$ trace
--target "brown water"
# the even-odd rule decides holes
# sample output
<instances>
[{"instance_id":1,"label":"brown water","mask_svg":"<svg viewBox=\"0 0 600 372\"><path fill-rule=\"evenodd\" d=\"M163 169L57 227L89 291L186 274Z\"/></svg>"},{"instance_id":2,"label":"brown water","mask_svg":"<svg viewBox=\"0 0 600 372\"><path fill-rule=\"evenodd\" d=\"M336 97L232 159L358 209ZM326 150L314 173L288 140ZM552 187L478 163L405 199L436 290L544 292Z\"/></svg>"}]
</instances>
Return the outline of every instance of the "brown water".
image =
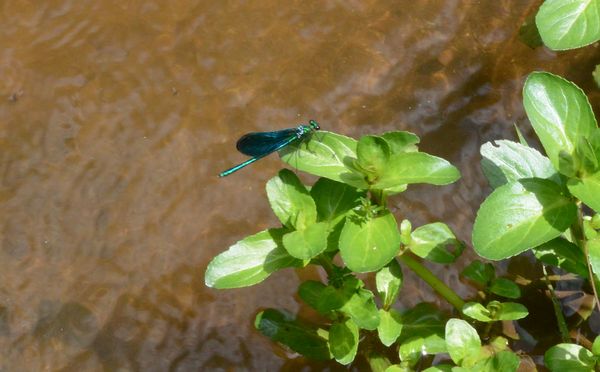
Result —
<instances>
[{"instance_id":1,"label":"brown water","mask_svg":"<svg viewBox=\"0 0 600 372\"><path fill-rule=\"evenodd\" d=\"M459 166L464 178L450 187L417 187L392 201L397 218L411 218L414 226L439 220L446 221L467 241L478 204L489 191L479 169L479 146L490 139L514 138L512 124L517 122L531 139L519 96L523 79L532 70L543 69L561 73L584 87L598 110L599 95L588 78L594 63L600 62L596 46L559 55L542 48L532 50L517 41L518 26L540 1L376 0L352 1L155 1L0 1L0 371L69 370L257 370L298 369L307 364L284 352L253 330L252 321L258 307L281 307L293 312L301 309L293 295L300 279L293 270L278 273L262 284L248 289L217 291L204 287L204 271L210 259L240 238L277 224L265 198L264 184L282 166L275 155L223 180L215 175L245 158L235 151L235 141L243 132L287 128L314 117L325 129L353 136L397 129L413 131L422 137L422 149L446 158ZM443 303L409 274L402 307L426 301ZM471 292L457 280L458 272L431 267L463 295Z\"/></svg>"}]
</instances>

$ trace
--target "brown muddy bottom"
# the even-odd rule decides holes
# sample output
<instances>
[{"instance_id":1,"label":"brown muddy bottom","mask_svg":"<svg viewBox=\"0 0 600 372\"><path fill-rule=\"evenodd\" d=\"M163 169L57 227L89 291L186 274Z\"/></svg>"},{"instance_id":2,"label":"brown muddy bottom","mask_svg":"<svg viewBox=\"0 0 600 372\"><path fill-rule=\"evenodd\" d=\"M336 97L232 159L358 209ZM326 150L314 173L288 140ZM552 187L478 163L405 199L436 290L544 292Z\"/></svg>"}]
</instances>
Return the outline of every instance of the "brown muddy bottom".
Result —
<instances>
[{"instance_id":1,"label":"brown muddy bottom","mask_svg":"<svg viewBox=\"0 0 600 372\"><path fill-rule=\"evenodd\" d=\"M316 118L324 129L351 136L395 130L410 130L421 137L422 148L459 166L463 179L447 187L418 186L390 200L397 218L409 218L415 226L434 221L445 221L468 242L476 209L489 190L479 169L479 145L493 139L512 138L514 122L532 139L519 96L526 73L541 69L561 74L587 90L598 112L598 94L588 76L599 57L596 46L558 54L543 48L530 49L518 40L518 28L540 1L301 1L63 1L9 1L0 3L0 210L0 371L53 370L316 370L332 368L332 364L312 364L275 346L253 329L252 319L259 308L276 307L306 312L293 295L301 278L314 275L285 270L253 288L223 291L205 288L203 274L210 259L242 237L277 224L265 198L264 184L282 165L275 155L222 180L216 177L220 171L244 159L234 148L235 140L244 132L282 129ZM408 273L399 309L425 301L447 306L424 284ZM464 297L475 293L458 280L458 270L476 256L469 249L456 267L429 266ZM535 354L537 333L522 348ZM533 328L552 321L545 316Z\"/></svg>"}]
</instances>

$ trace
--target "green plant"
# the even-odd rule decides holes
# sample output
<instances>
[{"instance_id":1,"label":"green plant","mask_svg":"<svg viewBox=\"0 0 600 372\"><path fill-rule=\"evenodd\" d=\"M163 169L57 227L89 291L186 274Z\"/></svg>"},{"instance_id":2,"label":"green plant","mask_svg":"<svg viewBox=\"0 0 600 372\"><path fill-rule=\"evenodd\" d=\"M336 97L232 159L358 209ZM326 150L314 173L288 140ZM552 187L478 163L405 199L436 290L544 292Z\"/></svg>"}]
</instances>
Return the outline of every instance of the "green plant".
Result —
<instances>
[{"instance_id":1,"label":"green plant","mask_svg":"<svg viewBox=\"0 0 600 372\"><path fill-rule=\"evenodd\" d=\"M600 0L546 0L540 8L535 18L536 25L542 40L546 46L554 50L563 50L572 49L588 45L600 40Z\"/></svg>"}]
</instances>

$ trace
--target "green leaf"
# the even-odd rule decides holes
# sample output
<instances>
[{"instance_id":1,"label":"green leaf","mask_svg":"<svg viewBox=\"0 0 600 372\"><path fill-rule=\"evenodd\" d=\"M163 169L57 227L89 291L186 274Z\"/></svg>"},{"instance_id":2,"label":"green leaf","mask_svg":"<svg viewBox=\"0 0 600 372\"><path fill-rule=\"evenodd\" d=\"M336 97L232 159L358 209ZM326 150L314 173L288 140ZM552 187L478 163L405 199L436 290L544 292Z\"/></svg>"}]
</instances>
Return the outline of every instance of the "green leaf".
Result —
<instances>
[{"instance_id":1,"label":"green leaf","mask_svg":"<svg viewBox=\"0 0 600 372\"><path fill-rule=\"evenodd\" d=\"M344 322L337 322L333 323L329 331L329 340L330 350L336 361L343 365L347 365L353 361L357 352L359 341L359 331L357 326L351 320L347 320Z\"/></svg>"},{"instance_id":2,"label":"green leaf","mask_svg":"<svg viewBox=\"0 0 600 372\"><path fill-rule=\"evenodd\" d=\"M393 309L388 310L380 309L379 311L380 321L379 325L377 329L379 338L385 346L390 346L396 341L400 334L403 326L402 321L402 317L400 313Z\"/></svg>"},{"instance_id":3,"label":"green leaf","mask_svg":"<svg viewBox=\"0 0 600 372\"><path fill-rule=\"evenodd\" d=\"M503 297L515 299L521 297L521 291L519 286L515 283L507 279L503 278L495 278L491 283L489 288L491 292L495 294Z\"/></svg>"},{"instance_id":4,"label":"green leaf","mask_svg":"<svg viewBox=\"0 0 600 372\"><path fill-rule=\"evenodd\" d=\"M434 334L424 337L414 337L406 340L401 343L398 351L400 359L404 363L408 363L409 365L414 367L423 355L430 355L447 352L446 344L442 336Z\"/></svg>"},{"instance_id":5,"label":"green leaf","mask_svg":"<svg viewBox=\"0 0 600 372\"><path fill-rule=\"evenodd\" d=\"M359 215L355 212L351 212L347 218L339 239L339 246L342 259L348 268L355 272L368 272L378 270L390 262L396 256L400 249L400 236L394 215L388 212L374 218L365 218Z\"/></svg>"},{"instance_id":6,"label":"green leaf","mask_svg":"<svg viewBox=\"0 0 600 372\"><path fill-rule=\"evenodd\" d=\"M540 8L536 17L536 23L541 37L545 45L554 50L564 50L576 48L591 44L600 39L600 1L596 0L546 0Z\"/></svg>"},{"instance_id":7,"label":"green leaf","mask_svg":"<svg viewBox=\"0 0 600 372\"><path fill-rule=\"evenodd\" d=\"M268 181L266 188L267 193L270 204L275 214L284 226L301 230L314 223L317 215L315 203L308 192L295 173L287 169L282 169L277 176Z\"/></svg>"},{"instance_id":8,"label":"green leaf","mask_svg":"<svg viewBox=\"0 0 600 372\"><path fill-rule=\"evenodd\" d=\"M535 72L530 74L525 83L523 94L524 98L524 105L527 115L547 154L555 169L559 169L559 154L561 150L571 155L574 154L577 141L580 136L589 137L597 126L596 120L588 100L582 90L574 84L558 76L544 72Z\"/></svg>"},{"instance_id":9,"label":"green leaf","mask_svg":"<svg viewBox=\"0 0 600 372\"><path fill-rule=\"evenodd\" d=\"M498 188L485 200L478 211L473 230L473 244L476 251L479 255L487 259L498 260L507 258L544 243L558 236L569 227L576 217L577 208L569 198L561 194L562 190L558 185L550 181L536 178L532 178L509 183Z\"/></svg>"},{"instance_id":10,"label":"green leaf","mask_svg":"<svg viewBox=\"0 0 600 372\"><path fill-rule=\"evenodd\" d=\"M443 223L437 222L422 226L414 230L411 235L411 240L408 247L413 253L420 257L436 263L445 264L453 263L459 257L465 247L455 236L448 226Z\"/></svg>"},{"instance_id":11,"label":"green leaf","mask_svg":"<svg viewBox=\"0 0 600 372\"><path fill-rule=\"evenodd\" d=\"M445 337L447 350L452 360L457 364L463 367L468 367L473 365L474 363L473 357L479 355L481 347L481 343L477 331L464 320L456 319L451 319L446 323Z\"/></svg>"},{"instance_id":12,"label":"green leaf","mask_svg":"<svg viewBox=\"0 0 600 372\"><path fill-rule=\"evenodd\" d=\"M376 275L376 287L382 300L384 308L389 308L396 300L402 284L403 278L401 268L396 259L392 259L389 264L378 271Z\"/></svg>"},{"instance_id":13,"label":"green leaf","mask_svg":"<svg viewBox=\"0 0 600 372\"><path fill-rule=\"evenodd\" d=\"M379 313L376 305L374 301L374 295L370 290L362 289L355 290L341 309L342 312L351 317L351 318L358 327L362 329L373 330L377 329L380 322ZM352 286L344 288L350 288Z\"/></svg>"},{"instance_id":14,"label":"green leaf","mask_svg":"<svg viewBox=\"0 0 600 372\"><path fill-rule=\"evenodd\" d=\"M586 243L588 254L588 259L593 272L596 276L600 276L600 238L597 238L589 240Z\"/></svg>"},{"instance_id":15,"label":"green leaf","mask_svg":"<svg viewBox=\"0 0 600 372\"><path fill-rule=\"evenodd\" d=\"M432 335L442 336L444 333L444 318L441 312L431 304L425 303L421 303L402 314L403 324L403 328L397 343L403 344L407 340L411 338L426 338Z\"/></svg>"},{"instance_id":16,"label":"green leaf","mask_svg":"<svg viewBox=\"0 0 600 372\"><path fill-rule=\"evenodd\" d=\"M600 172L599 172L592 175L584 177L580 179L570 179L567 184L568 188L572 195L573 195L595 211L600 213Z\"/></svg>"},{"instance_id":17,"label":"green leaf","mask_svg":"<svg viewBox=\"0 0 600 372\"><path fill-rule=\"evenodd\" d=\"M500 305L497 310L494 318L498 320L516 320L524 318L528 315L528 311L526 307L518 303L507 302L501 303L496 301L492 301Z\"/></svg>"},{"instance_id":18,"label":"green leaf","mask_svg":"<svg viewBox=\"0 0 600 372\"><path fill-rule=\"evenodd\" d=\"M301 299L318 312L322 314L326 314L331 311L340 309L348 299L343 292L332 286L327 286L320 282L316 281L305 281L299 286L298 293Z\"/></svg>"},{"instance_id":19,"label":"green leaf","mask_svg":"<svg viewBox=\"0 0 600 372\"><path fill-rule=\"evenodd\" d=\"M590 351L579 345L564 343L556 345L547 350L544 356L544 362L547 368L551 371L562 372L562 371L577 372L588 372L593 371L596 363L596 359Z\"/></svg>"},{"instance_id":20,"label":"green leaf","mask_svg":"<svg viewBox=\"0 0 600 372\"><path fill-rule=\"evenodd\" d=\"M444 159L420 152L409 152L391 155L384 171L372 188L381 189L393 188L399 185L421 183L426 183L436 185L445 185L453 182L460 178L460 174L457 168L453 166Z\"/></svg>"},{"instance_id":21,"label":"green leaf","mask_svg":"<svg viewBox=\"0 0 600 372\"><path fill-rule=\"evenodd\" d=\"M340 182L348 183L347 180L351 180L353 186L360 188L368 188L367 183L354 175L344 164L345 159L356 158L357 141L349 137L330 132L320 131L313 134L308 142L295 143L286 147L279 152L282 160L291 166L301 171Z\"/></svg>"},{"instance_id":22,"label":"green leaf","mask_svg":"<svg viewBox=\"0 0 600 372\"><path fill-rule=\"evenodd\" d=\"M359 167L369 173L366 174L379 174L383 171L390 156L390 148L386 140L377 136L368 135L360 138L357 147L357 158Z\"/></svg>"},{"instance_id":23,"label":"green leaf","mask_svg":"<svg viewBox=\"0 0 600 372\"><path fill-rule=\"evenodd\" d=\"M293 231L283 236L283 246L292 257L304 260L308 260L318 255L327 248L327 240L329 233L329 224L325 222L322 222L313 224L302 230Z\"/></svg>"},{"instance_id":24,"label":"green leaf","mask_svg":"<svg viewBox=\"0 0 600 372\"><path fill-rule=\"evenodd\" d=\"M586 175L595 173L598 169L599 165L599 161L593 145L592 144L589 138L583 137L579 137L576 148L576 156L579 160L582 169L582 173Z\"/></svg>"},{"instance_id":25,"label":"green leaf","mask_svg":"<svg viewBox=\"0 0 600 372\"><path fill-rule=\"evenodd\" d=\"M348 185L325 178L321 178L311 187L310 194L315 201L319 221L327 221L335 223L344 217L347 212L359 204L358 199L365 194Z\"/></svg>"},{"instance_id":26,"label":"green leaf","mask_svg":"<svg viewBox=\"0 0 600 372\"><path fill-rule=\"evenodd\" d=\"M554 239L535 248L534 252L537 259L546 264L558 267L568 272L574 273L585 278L588 278L588 269L587 269L585 256L578 246L563 238L559 237Z\"/></svg>"},{"instance_id":27,"label":"green leaf","mask_svg":"<svg viewBox=\"0 0 600 372\"><path fill-rule=\"evenodd\" d=\"M509 140L497 140L494 145L491 141L483 145L480 150L482 157L481 165L484 173L493 189L510 182L516 181L523 178L541 178L550 179L558 184L563 184L559 175L553 167L549 159L534 149Z\"/></svg>"},{"instance_id":28,"label":"green leaf","mask_svg":"<svg viewBox=\"0 0 600 372\"><path fill-rule=\"evenodd\" d=\"M485 307L481 304L476 302L468 302L463 306L462 310L463 314L469 317L482 322L490 322L494 321L491 312Z\"/></svg>"},{"instance_id":29,"label":"green leaf","mask_svg":"<svg viewBox=\"0 0 600 372\"><path fill-rule=\"evenodd\" d=\"M411 132L401 131L393 131L391 132L387 132L381 135L387 142L391 150L391 154L395 154L405 152L413 152L417 151L417 145L420 141L419 137Z\"/></svg>"},{"instance_id":30,"label":"green leaf","mask_svg":"<svg viewBox=\"0 0 600 372\"><path fill-rule=\"evenodd\" d=\"M246 287L256 284L264 280L272 273L282 268L300 266L301 262L288 254L282 246L281 239L286 229L270 229L245 238L214 258L209 264L205 274L205 286L221 289Z\"/></svg>"},{"instance_id":31,"label":"green leaf","mask_svg":"<svg viewBox=\"0 0 600 372\"><path fill-rule=\"evenodd\" d=\"M592 352L595 356L599 356L600 354L600 336L596 336L596 337L593 342L592 348Z\"/></svg>"},{"instance_id":32,"label":"green leaf","mask_svg":"<svg viewBox=\"0 0 600 372\"><path fill-rule=\"evenodd\" d=\"M520 364L520 359L515 353L508 351L501 351L496 353L489 357L479 361L472 368L473 371L480 372L513 372L517 371Z\"/></svg>"},{"instance_id":33,"label":"green leaf","mask_svg":"<svg viewBox=\"0 0 600 372\"><path fill-rule=\"evenodd\" d=\"M321 360L326 360L331 359L327 340L319 335L317 328L295 319L291 314L272 309L267 309L257 314L255 321L255 328L273 341L278 342L303 355L312 359Z\"/></svg>"},{"instance_id":34,"label":"green leaf","mask_svg":"<svg viewBox=\"0 0 600 372\"><path fill-rule=\"evenodd\" d=\"M478 260L475 260L470 264L462 271L461 275L479 284L483 287L487 287L489 283L495 276L495 269L493 265L489 263L484 263Z\"/></svg>"},{"instance_id":35,"label":"green leaf","mask_svg":"<svg viewBox=\"0 0 600 372\"><path fill-rule=\"evenodd\" d=\"M432 366L422 371L424 372L453 372L455 367L453 365L447 364L437 364L439 365Z\"/></svg>"}]
</instances>

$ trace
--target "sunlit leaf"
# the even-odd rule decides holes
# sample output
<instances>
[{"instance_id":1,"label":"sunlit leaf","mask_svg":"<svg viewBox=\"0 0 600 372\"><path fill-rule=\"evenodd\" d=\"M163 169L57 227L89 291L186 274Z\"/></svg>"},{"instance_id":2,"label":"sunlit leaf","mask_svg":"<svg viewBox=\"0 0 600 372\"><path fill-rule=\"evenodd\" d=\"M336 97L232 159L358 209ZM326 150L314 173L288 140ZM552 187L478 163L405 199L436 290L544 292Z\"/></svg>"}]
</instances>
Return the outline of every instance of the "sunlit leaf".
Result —
<instances>
[{"instance_id":1,"label":"sunlit leaf","mask_svg":"<svg viewBox=\"0 0 600 372\"><path fill-rule=\"evenodd\" d=\"M382 300L384 309L392 305L395 301L402 285L403 277L401 268L396 259L392 259L389 264L378 271L376 275L376 287Z\"/></svg>"},{"instance_id":2,"label":"sunlit leaf","mask_svg":"<svg viewBox=\"0 0 600 372\"><path fill-rule=\"evenodd\" d=\"M408 152L406 153L394 154L389 159L384 172L378 180L372 186L372 188L381 189L391 188L407 184L424 183L436 185L445 185L453 182L460 178L460 174L457 168L444 159L420 152Z\"/></svg>"},{"instance_id":3,"label":"sunlit leaf","mask_svg":"<svg viewBox=\"0 0 600 372\"><path fill-rule=\"evenodd\" d=\"M460 319L450 319L446 324L445 337L447 350L450 356L455 363L464 367L468 367L473 365L475 361L473 358L479 355L481 347L481 342L477 331L465 321Z\"/></svg>"},{"instance_id":4,"label":"sunlit leaf","mask_svg":"<svg viewBox=\"0 0 600 372\"><path fill-rule=\"evenodd\" d=\"M540 8L536 16L536 23L543 41L545 45L554 50L563 50L576 48L591 44L600 39L600 0L546 0Z\"/></svg>"},{"instance_id":5,"label":"sunlit leaf","mask_svg":"<svg viewBox=\"0 0 600 372\"><path fill-rule=\"evenodd\" d=\"M205 284L209 287L221 289L246 287L256 284L262 281L272 273L282 268L300 266L301 262L288 254L283 247L281 239L286 229L270 229L245 238L214 258L209 264L205 274Z\"/></svg>"},{"instance_id":6,"label":"sunlit leaf","mask_svg":"<svg viewBox=\"0 0 600 372\"><path fill-rule=\"evenodd\" d=\"M279 219L283 225L289 228L304 229L309 225L315 223L317 215L315 203L306 188L300 181L295 173L287 169L282 169L277 176L268 181L266 188L268 199L275 214Z\"/></svg>"},{"instance_id":7,"label":"sunlit leaf","mask_svg":"<svg viewBox=\"0 0 600 372\"><path fill-rule=\"evenodd\" d=\"M554 346L547 350L544 356L544 362L546 367L553 371L560 372L564 371L575 372L588 372L593 371L596 363L596 360L591 352L582 346L574 344L563 343Z\"/></svg>"},{"instance_id":8,"label":"sunlit leaf","mask_svg":"<svg viewBox=\"0 0 600 372\"><path fill-rule=\"evenodd\" d=\"M283 237L283 246L290 255L296 258L304 260L308 260L318 255L327 248L329 229L329 224L325 222L320 222L310 225L302 230L298 230L287 233Z\"/></svg>"},{"instance_id":9,"label":"sunlit leaf","mask_svg":"<svg viewBox=\"0 0 600 372\"><path fill-rule=\"evenodd\" d=\"M596 212L600 212L600 172L591 175L582 177L581 179L570 179L567 184L569 191L576 197Z\"/></svg>"},{"instance_id":10,"label":"sunlit leaf","mask_svg":"<svg viewBox=\"0 0 600 372\"><path fill-rule=\"evenodd\" d=\"M359 341L359 330L355 323L351 320L347 320L343 322L334 322L329 330L329 343L331 354L333 355L337 362L343 365L347 365L353 361L357 352Z\"/></svg>"},{"instance_id":11,"label":"sunlit leaf","mask_svg":"<svg viewBox=\"0 0 600 372\"><path fill-rule=\"evenodd\" d=\"M399 336L401 332L403 327L401 314L394 309L387 310L381 309L379 311L380 318L380 322L377 329L379 338L385 346L390 346L396 341Z\"/></svg>"},{"instance_id":12,"label":"sunlit leaf","mask_svg":"<svg viewBox=\"0 0 600 372\"><path fill-rule=\"evenodd\" d=\"M408 247L413 253L420 257L436 263L447 264L454 262L459 257L465 246L455 236L448 226L443 223L437 222L418 227L411 233L411 240Z\"/></svg>"},{"instance_id":13,"label":"sunlit leaf","mask_svg":"<svg viewBox=\"0 0 600 372\"><path fill-rule=\"evenodd\" d=\"M563 195L560 187L553 182L547 180L532 178L506 184L496 189L483 203L478 212L473 229L473 244L476 251L482 257L494 260L504 259L515 255L544 243L558 236L567 229L576 218L576 206L569 198Z\"/></svg>"}]
</instances>

